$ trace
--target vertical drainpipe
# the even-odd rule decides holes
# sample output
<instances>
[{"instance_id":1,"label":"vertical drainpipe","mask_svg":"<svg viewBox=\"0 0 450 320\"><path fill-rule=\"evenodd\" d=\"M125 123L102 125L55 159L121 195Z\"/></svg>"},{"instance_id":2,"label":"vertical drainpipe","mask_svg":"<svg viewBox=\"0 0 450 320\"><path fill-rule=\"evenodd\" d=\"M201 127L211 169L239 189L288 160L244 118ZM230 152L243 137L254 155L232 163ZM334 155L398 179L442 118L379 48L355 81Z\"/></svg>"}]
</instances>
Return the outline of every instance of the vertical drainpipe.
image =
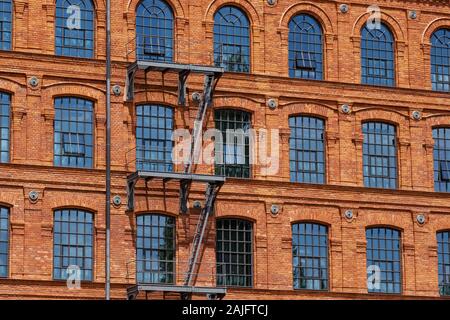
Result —
<instances>
[{"instance_id":1,"label":"vertical drainpipe","mask_svg":"<svg viewBox=\"0 0 450 320\"><path fill-rule=\"evenodd\" d=\"M106 191L105 224L106 232L105 243L105 296L106 300L110 300L110 216L111 182L111 19L111 9L110 0L106 0Z\"/></svg>"}]
</instances>

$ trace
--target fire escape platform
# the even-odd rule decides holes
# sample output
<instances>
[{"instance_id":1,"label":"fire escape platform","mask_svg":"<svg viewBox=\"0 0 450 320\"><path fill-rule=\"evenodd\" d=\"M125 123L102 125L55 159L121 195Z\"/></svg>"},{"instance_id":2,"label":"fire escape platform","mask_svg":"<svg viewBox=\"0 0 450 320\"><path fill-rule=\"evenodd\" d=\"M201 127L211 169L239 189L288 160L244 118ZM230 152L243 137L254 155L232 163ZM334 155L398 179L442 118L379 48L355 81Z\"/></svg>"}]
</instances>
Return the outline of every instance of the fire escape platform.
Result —
<instances>
[{"instance_id":1,"label":"fire escape platform","mask_svg":"<svg viewBox=\"0 0 450 320\"><path fill-rule=\"evenodd\" d=\"M153 292L160 292L177 293L190 295L195 294L202 295L202 294L206 295L210 299L221 299L225 296L227 291L226 288L212 287L206 287L184 286L171 285L155 284L140 284L127 288L127 296L129 300L135 299L140 292L144 292L148 293Z\"/></svg>"}]
</instances>

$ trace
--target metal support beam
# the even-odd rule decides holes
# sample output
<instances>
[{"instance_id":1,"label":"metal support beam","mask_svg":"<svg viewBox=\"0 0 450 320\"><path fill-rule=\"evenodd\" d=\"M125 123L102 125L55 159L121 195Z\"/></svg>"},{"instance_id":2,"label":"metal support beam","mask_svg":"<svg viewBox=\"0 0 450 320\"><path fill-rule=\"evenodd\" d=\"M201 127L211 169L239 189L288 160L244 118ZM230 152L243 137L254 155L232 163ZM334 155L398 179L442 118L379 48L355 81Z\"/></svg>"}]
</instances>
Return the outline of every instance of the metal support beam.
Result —
<instances>
[{"instance_id":1,"label":"metal support beam","mask_svg":"<svg viewBox=\"0 0 450 320\"><path fill-rule=\"evenodd\" d=\"M221 183L208 183L206 194L206 198L205 205L200 214L199 219L194 237L193 242L188 268L184 282L185 286L191 286L193 282L195 272L197 267L199 255L208 219L213 209L216 198L219 191L223 184Z\"/></svg>"},{"instance_id":2,"label":"metal support beam","mask_svg":"<svg viewBox=\"0 0 450 320\"><path fill-rule=\"evenodd\" d=\"M187 105L186 104L186 93L187 95L186 84L187 78L190 72L189 70L184 70L179 73L178 93L178 105L183 106Z\"/></svg>"},{"instance_id":3,"label":"metal support beam","mask_svg":"<svg viewBox=\"0 0 450 320\"><path fill-rule=\"evenodd\" d=\"M127 288L127 296L128 300L133 300L137 298L139 292L165 292L180 293L180 295L185 295L190 296L193 294L205 294L208 299L221 299L225 296L227 292L226 288L208 287L179 286L174 285L152 284L140 284Z\"/></svg>"}]
</instances>

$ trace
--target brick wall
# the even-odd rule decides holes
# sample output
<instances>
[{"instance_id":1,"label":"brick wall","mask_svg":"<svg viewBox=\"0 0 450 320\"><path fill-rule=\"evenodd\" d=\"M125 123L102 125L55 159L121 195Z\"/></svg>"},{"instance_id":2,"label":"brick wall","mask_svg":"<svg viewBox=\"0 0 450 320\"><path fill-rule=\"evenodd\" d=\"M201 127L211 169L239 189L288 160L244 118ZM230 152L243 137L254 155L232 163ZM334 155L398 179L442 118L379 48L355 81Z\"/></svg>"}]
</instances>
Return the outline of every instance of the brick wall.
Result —
<instances>
[{"instance_id":1,"label":"brick wall","mask_svg":"<svg viewBox=\"0 0 450 320\"><path fill-rule=\"evenodd\" d=\"M429 35L442 26L450 27L450 6L448 1L375 0L348 0L349 12L344 14L339 11L340 2L328 0L310 2L281 0L273 7L262 0L205 0L199 1L171 0L175 18L176 61L188 63L208 63L211 55L214 12L223 4L232 3L243 9L251 20L251 74L226 73L220 80L215 95L214 108L238 108L251 112L253 128L280 129L280 172L269 176L258 166L252 167L252 180L229 179L220 192L214 217L233 216L254 221L254 289L230 289L228 298L316 299L321 298L378 298L367 294L366 282L365 227L375 225L388 225L402 230L402 297L438 297L436 230L450 229L450 202L447 194L433 192L433 143L431 131L435 125L450 125L450 94L431 91ZM105 157L105 1L94 1L96 9L95 59L80 59L54 56L54 1L14 0L13 51L0 51L0 90L11 94L11 164L0 164L0 204L11 207L10 278L0 280L0 298L103 298L105 229L104 203ZM178 215L178 187L175 182L153 183L147 192L143 183L137 184L136 211L126 212L126 175L133 169L131 149L135 146L134 125L134 104L151 101L176 107L176 128L192 128L197 108L191 99L186 107L177 107L177 79L176 75L150 72L145 86L142 74L138 77L134 103L124 102L122 96L112 96L112 194L122 196L124 204L112 207L111 272L114 298L124 298L127 285L133 282L135 250L135 215L144 212L163 212L177 217L177 258L186 261L199 212L193 210L186 216ZM93 283L84 284L81 291L68 291L64 282L52 281L53 249L53 210L62 207L86 208L95 214L95 259ZM63 95L75 95L95 101L95 149L93 170L53 168L53 98ZM292 252L291 223L304 220L321 222L329 226L330 293L298 292L292 290ZM326 119L327 182L324 186L289 183L289 134L288 117L294 114L312 114ZM367 18L366 7L374 2L381 7L383 20L395 35L396 88L383 88L360 85L360 29ZM377 190L363 187L361 122L370 119L384 120L396 125L398 138L399 190ZM288 44L288 22L297 12L307 12L315 16L322 25L324 33L324 81L312 81L288 78L287 56ZM126 1L112 0L112 82L124 90L126 67L135 58L127 54L127 43L133 43L136 0ZM214 264L215 224L210 222L203 254L204 266ZM187 92L201 91L203 85L201 76L190 75ZM204 186L194 184L190 200L204 200ZM28 201L28 192L37 190L40 196L36 204ZM266 108L266 101L274 97L280 106L274 110ZM213 174L213 166L200 165L196 172ZM282 211L276 216L270 215L271 204L279 204ZM418 213L426 214L426 223L420 226L415 219ZM39 79L38 87L31 87L27 82L33 75ZM342 114L340 105L350 104L352 113ZM412 120L412 111L422 111L421 121ZM352 208L355 217L348 221L342 214ZM416 10L419 16L414 21L408 17L409 10ZM207 127L214 127L213 113L209 111Z\"/></svg>"}]
</instances>

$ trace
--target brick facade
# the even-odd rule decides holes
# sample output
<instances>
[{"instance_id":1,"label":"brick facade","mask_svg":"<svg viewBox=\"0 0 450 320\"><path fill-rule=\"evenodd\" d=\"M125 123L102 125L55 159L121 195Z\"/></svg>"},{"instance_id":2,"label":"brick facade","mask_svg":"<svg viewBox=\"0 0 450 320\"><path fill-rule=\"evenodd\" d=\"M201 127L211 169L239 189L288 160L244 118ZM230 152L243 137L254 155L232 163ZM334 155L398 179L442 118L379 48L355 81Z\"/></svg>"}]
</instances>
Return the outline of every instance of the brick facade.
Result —
<instances>
[{"instance_id":1,"label":"brick facade","mask_svg":"<svg viewBox=\"0 0 450 320\"><path fill-rule=\"evenodd\" d=\"M290 299L381 298L367 293L365 227L377 225L391 226L402 230L402 294L391 298L439 298L436 231L450 229L450 202L448 194L434 192L432 127L450 124L450 94L431 91L430 66L430 35L442 26L450 27L450 6L448 0L352 0L345 2L331 0L307 1L278 0L277 5L269 6L264 0L168 0L174 12L175 22L176 62L208 64L212 49L214 12L224 4L234 4L246 12L251 23L251 74L225 73L217 86L213 108L237 108L251 112L253 128L280 129L280 172L271 176L258 166L252 166L252 180L229 179L219 193L214 216L209 224L202 258L204 273L215 261L215 217L240 217L254 222L254 287L247 289L229 289L227 298L245 299L249 298ZM104 1L95 0L96 24L94 60L54 56L55 5L53 0L14 0L12 51L0 51L0 91L11 94L11 140L10 163L0 165L0 204L10 208L9 278L0 280L0 298L100 298L104 297L105 195L105 7ZM111 273L113 298L126 298L126 286L134 283L135 235L135 216L144 212L160 212L177 217L177 260L187 260L199 212L191 208L189 215L179 215L178 188L176 182L152 183L147 190L141 181L137 187L135 211L126 211L126 176L134 169L130 152L135 146L135 105L146 101L175 106L175 128L192 128L197 108L190 98L187 107L177 106L177 77L169 73L164 76L151 72L144 87L142 76L137 82L134 103L124 102L123 96L112 96L112 195L121 195L123 204L111 207ZM82 290L68 291L65 282L52 281L53 251L53 210L64 207L83 208L95 214L94 282L82 284ZM78 96L94 100L94 169L57 168L53 166L53 98L64 95ZM316 221L329 226L329 292L294 291L292 276L292 247L291 224L298 221ZM296 114L316 115L326 120L326 185L289 183L289 116ZM366 8L374 2L381 7L383 19L395 36L396 82L395 89L360 85L360 30L367 18ZM363 187L361 122L371 119L382 120L396 125L398 141L398 190L385 190ZM324 82L288 78L288 21L298 12L309 12L322 24L324 37ZM127 54L127 44L135 38L135 9L139 1L112 0L112 83L120 85L124 92L126 67L135 58ZM203 78L191 74L188 84L188 93L202 90ZM204 186L194 184L189 200L204 200ZM213 174L214 166L200 165L195 172ZM270 97L278 100L278 108L271 110L265 105ZM27 198L31 190L39 191L39 200L34 203ZM278 204L282 210L276 217L270 213L271 204ZM416 220L417 214L424 214L427 222L421 226ZM38 87L32 87L28 82L33 75L39 79ZM339 6L342 2L349 5L348 13L340 13ZM213 112L209 112L207 127L214 127ZM342 103L351 106L351 114L341 112ZM418 121L412 118L412 111L420 111L423 117ZM343 212L353 209L354 219L346 219ZM418 15L414 20L408 17L409 10L416 10Z\"/></svg>"}]
</instances>

